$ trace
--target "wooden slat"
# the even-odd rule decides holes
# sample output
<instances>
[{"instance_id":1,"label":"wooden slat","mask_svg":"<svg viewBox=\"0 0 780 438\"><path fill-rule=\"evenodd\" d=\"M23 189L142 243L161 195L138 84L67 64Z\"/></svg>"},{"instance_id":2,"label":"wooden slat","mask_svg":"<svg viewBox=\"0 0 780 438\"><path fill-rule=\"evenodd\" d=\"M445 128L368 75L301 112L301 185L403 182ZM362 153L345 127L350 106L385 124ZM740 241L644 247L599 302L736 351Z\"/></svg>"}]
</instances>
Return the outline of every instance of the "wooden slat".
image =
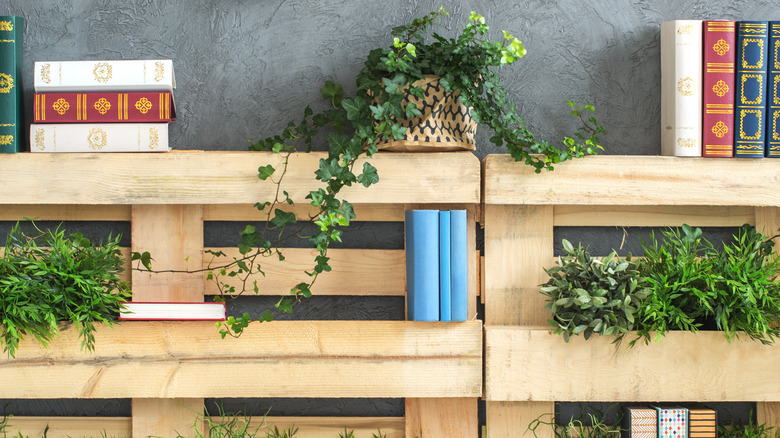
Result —
<instances>
[{"instance_id":1,"label":"wooden slat","mask_svg":"<svg viewBox=\"0 0 780 438\"><path fill-rule=\"evenodd\" d=\"M317 279L311 292L316 295L364 295L405 296L404 270L405 266L405 250L329 249L328 254L332 271L322 273ZM308 249L289 248L281 250L286 260L280 262L277 257L263 257L260 262L265 275L255 273L247 283L249 290L245 295L253 295L253 281L257 281L260 295L274 295L287 294L293 286L301 282L307 282L311 279L304 271L312 272L315 262L316 250ZM236 248L206 248L215 251L222 251L228 254L227 261L240 254ZM220 281L235 286L239 291L243 282L239 278L222 277ZM213 281L206 281L205 293L211 296L219 293L217 286ZM208 270L208 265L211 260L208 254L204 258L203 268ZM221 258L215 260L212 266L218 266L227 259Z\"/></svg>"},{"instance_id":2,"label":"wooden slat","mask_svg":"<svg viewBox=\"0 0 780 438\"><path fill-rule=\"evenodd\" d=\"M204 402L203 398L185 398L171 399L149 398L133 398L132 403L132 431L134 437L175 437L180 434L186 437L196 436L197 428L202 427L199 418L203 411Z\"/></svg>"},{"instance_id":3,"label":"wooden slat","mask_svg":"<svg viewBox=\"0 0 780 438\"><path fill-rule=\"evenodd\" d=\"M267 216L256 209L253 205L245 204L217 204L204 206L204 220L209 221L267 221ZM391 221L400 222L404 221L404 213L405 209L403 204L354 204L353 206L357 221ZM281 210L294 212L299 220L305 220L315 213L309 204L305 203L297 203L293 206L284 205L278 206Z\"/></svg>"},{"instance_id":4,"label":"wooden slat","mask_svg":"<svg viewBox=\"0 0 780 438\"><path fill-rule=\"evenodd\" d=\"M526 432L533 421L539 419L549 422L553 420L555 409L555 402L534 401L522 402L495 402L487 401L486 406L486 421L487 437L494 438L534 437L531 432ZM536 438L554 438L553 428L549 426L539 426L536 430Z\"/></svg>"},{"instance_id":5,"label":"wooden slat","mask_svg":"<svg viewBox=\"0 0 780 438\"><path fill-rule=\"evenodd\" d=\"M556 165L554 171L535 174L531 167L518 164L508 155L492 155L485 158L485 193L484 200L486 204L564 205L693 205L778 206L780 202L776 185L766 182L780 180L780 169L773 160L721 160L657 156L592 156Z\"/></svg>"},{"instance_id":6,"label":"wooden slat","mask_svg":"<svg viewBox=\"0 0 780 438\"><path fill-rule=\"evenodd\" d=\"M768 346L745 338L727 342L722 332L669 332L660 342L638 343L632 348L615 349L610 337L593 337L586 341L580 337L573 337L568 344L549 330L503 326L487 326L485 339L486 355L485 375L486 397L488 401L554 401L558 400L621 401L651 400L678 401L780 401L780 378L773 368L766 366L780 361L780 347Z\"/></svg>"},{"instance_id":7,"label":"wooden slat","mask_svg":"<svg viewBox=\"0 0 780 438\"><path fill-rule=\"evenodd\" d=\"M780 208L770 207L760 207L756 209L756 226L758 231L768 236L774 236L780 233ZM757 405L757 422L780 428L780 402L759 402ZM780 254L780 238L775 238L775 252Z\"/></svg>"},{"instance_id":8,"label":"wooden slat","mask_svg":"<svg viewBox=\"0 0 780 438\"><path fill-rule=\"evenodd\" d=\"M380 432L388 438L404 438L404 417L283 417L277 416L264 418L253 418L250 424L250 431L255 431L257 427L260 427L258 436L265 436L263 432L270 428L276 427L280 430L295 427L298 432L294 437L317 438L337 438L346 431L351 432L358 438L368 438Z\"/></svg>"},{"instance_id":9,"label":"wooden slat","mask_svg":"<svg viewBox=\"0 0 780 438\"><path fill-rule=\"evenodd\" d=\"M0 220L7 221L15 221L27 218L33 219L41 221L45 220L54 221L130 221L130 205L16 205L3 205L0 209Z\"/></svg>"},{"instance_id":10,"label":"wooden slat","mask_svg":"<svg viewBox=\"0 0 780 438\"><path fill-rule=\"evenodd\" d=\"M757 424L765 424L776 428L780 428L780 402L759 402L756 407L757 409Z\"/></svg>"},{"instance_id":11,"label":"wooden slat","mask_svg":"<svg viewBox=\"0 0 780 438\"><path fill-rule=\"evenodd\" d=\"M95 437L128 438L132 436L131 418L127 417L14 417L9 418L9 424L5 431L9 437L16 436L19 432L25 437L35 438L44 436L44 431L48 427L46 438Z\"/></svg>"},{"instance_id":12,"label":"wooden slat","mask_svg":"<svg viewBox=\"0 0 780 438\"><path fill-rule=\"evenodd\" d=\"M80 351L76 330L68 326L46 350L33 340L24 340L15 359L0 358L0 380L4 381L2 395L8 398L134 398L231 397L480 397L482 392L482 323L478 321L460 323L371 321L324 321L253 323L239 339L221 339L212 322L124 322L112 328L98 327L94 354Z\"/></svg>"},{"instance_id":13,"label":"wooden slat","mask_svg":"<svg viewBox=\"0 0 780 438\"><path fill-rule=\"evenodd\" d=\"M272 199L277 188L270 180L262 181L257 178L257 167L270 163L279 169L281 157L270 153L256 152L234 152L174 151L162 154L113 153L45 154L6 154L0 158L0 204L249 204ZM449 153L403 154L379 153L369 160L378 170L380 183L367 189L359 184L342 191L341 196L353 203L396 204L411 203L480 203L480 162L471 152ZM305 204L305 195L319 187L314 175L319 160L327 155L321 152L293 155L282 186L297 204Z\"/></svg>"},{"instance_id":14,"label":"wooden slat","mask_svg":"<svg viewBox=\"0 0 780 438\"><path fill-rule=\"evenodd\" d=\"M407 398L405 404L406 423L405 432L405 437L446 437L475 438L479 436L479 428L477 404L477 398L454 398L450 399L416 398L411 399Z\"/></svg>"},{"instance_id":15,"label":"wooden slat","mask_svg":"<svg viewBox=\"0 0 780 438\"><path fill-rule=\"evenodd\" d=\"M690 206L625 206L603 205L584 206L578 205L555 205L554 210L554 226L641 226L646 227L679 226L685 223L700 227L737 227L746 223L755 224L754 207Z\"/></svg>"}]
</instances>

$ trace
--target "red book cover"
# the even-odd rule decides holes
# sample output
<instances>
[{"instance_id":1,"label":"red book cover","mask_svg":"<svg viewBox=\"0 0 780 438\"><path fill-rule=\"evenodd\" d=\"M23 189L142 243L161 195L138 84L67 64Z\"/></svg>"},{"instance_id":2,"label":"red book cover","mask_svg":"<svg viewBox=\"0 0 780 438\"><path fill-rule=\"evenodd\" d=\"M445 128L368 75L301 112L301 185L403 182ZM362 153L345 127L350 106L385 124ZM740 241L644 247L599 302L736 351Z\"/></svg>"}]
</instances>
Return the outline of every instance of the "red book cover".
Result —
<instances>
[{"instance_id":1,"label":"red book cover","mask_svg":"<svg viewBox=\"0 0 780 438\"><path fill-rule=\"evenodd\" d=\"M172 94L168 92L131 92L127 93L107 92L92 92L88 93L35 93L34 98L34 123L83 123L144 122L169 122L174 121L176 117Z\"/></svg>"},{"instance_id":2,"label":"red book cover","mask_svg":"<svg viewBox=\"0 0 780 438\"><path fill-rule=\"evenodd\" d=\"M703 26L703 140L702 157L733 157L734 138L735 60L736 56L735 35L735 21L704 21Z\"/></svg>"}]
</instances>

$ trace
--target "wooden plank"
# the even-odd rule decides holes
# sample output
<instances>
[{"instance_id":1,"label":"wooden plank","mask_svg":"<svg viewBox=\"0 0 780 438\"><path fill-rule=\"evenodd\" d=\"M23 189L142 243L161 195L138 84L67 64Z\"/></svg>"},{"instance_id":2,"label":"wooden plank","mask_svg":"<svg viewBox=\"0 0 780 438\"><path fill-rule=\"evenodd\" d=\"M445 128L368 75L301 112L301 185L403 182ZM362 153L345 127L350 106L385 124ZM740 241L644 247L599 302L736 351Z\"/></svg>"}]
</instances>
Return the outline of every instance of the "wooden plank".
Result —
<instances>
[{"instance_id":1,"label":"wooden plank","mask_svg":"<svg viewBox=\"0 0 780 438\"><path fill-rule=\"evenodd\" d=\"M257 178L257 168L268 163L280 168L281 156L261 152L189 151L173 151L162 154L111 153L39 154L7 154L0 159L0 184L5 188L0 194L0 204L250 204L271 199L276 191L276 185L269 180L263 182ZM340 196L354 203L402 204L406 202L429 203L480 203L480 162L471 152L416 154L377 153L368 161L378 169L380 183L367 189L359 184L345 189ZM305 204L305 195L319 187L314 175L320 159L326 156L324 151L292 155L283 183L284 189L297 204ZM362 161L356 164L362 169Z\"/></svg>"},{"instance_id":2,"label":"wooden plank","mask_svg":"<svg viewBox=\"0 0 780 438\"><path fill-rule=\"evenodd\" d=\"M153 398L133 398L132 403L132 431L134 437L175 437L180 435L186 437L198 436L197 431L201 424L199 417L203 414L204 399L200 398L161 399Z\"/></svg>"},{"instance_id":3,"label":"wooden plank","mask_svg":"<svg viewBox=\"0 0 780 438\"><path fill-rule=\"evenodd\" d=\"M130 205L26 205L14 204L16 205L3 205L0 209L0 220L7 221L15 221L27 218L43 221L129 221L131 216Z\"/></svg>"},{"instance_id":4,"label":"wooden plank","mask_svg":"<svg viewBox=\"0 0 780 438\"><path fill-rule=\"evenodd\" d=\"M277 321L270 323L253 323L239 339L221 339L212 322L187 321L183 322L123 322L111 328L98 326L95 351L89 354L80 351L77 331L69 325L46 350L34 340L23 341L15 359L0 358L0 379L4 382L2 396L9 398L124 398L253 397L479 397L482 393L482 321L452 323L387 321Z\"/></svg>"},{"instance_id":5,"label":"wooden plank","mask_svg":"<svg viewBox=\"0 0 780 438\"><path fill-rule=\"evenodd\" d=\"M765 425L780 428L780 402L759 402L757 405L757 423L760 424L764 423Z\"/></svg>"},{"instance_id":6,"label":"wooden plank","mask_svg":"<svg viewBox=\"0 0 780 438\"><path fill-rule=\"evenodd\" d=\"M485 340L485 377L486 399L490 401L545 401L568 400L609 401L663 400L668 402L697 401L780 401L780 376L766 365L780 361L780 346L767 346L744 337L728 343L722 332L670 332L660 342L638 343L632 348L615 348L610 338L594 337L586 341L580 337L574 337L566 344L560 335L553 335L550 330L504 326L487 326ZM752 370L746 374L734 370Z\"/></svg>"},{"instance_id":7,"label":"wooden plank","mask_svg":"<svg viewBox=\"0 0 780 438\"><path fill-rule=\"evenodd\" d=\"M780 208L764 207L760 207L755 210L756 218L756 227L758 231L767 236L774 236L780 234ZM757 411L757 420L759 423L765 423L770 426L774 426L780 428L780 402L759 402L756 407ZM780 238L775 238L775 252L780 254Z\"/></svg>"},{"instance_id":8,"label":"wooden plank","mask_svg":"<svg viewBox=\"0 0 780 438\"><path fill-rule=\"evenodd\" d=\"M262 221L267 220L267 216L256 209L253 205L245 204L217 204L204 206L204 221ZM404 222L404 204L352 204L356 215L356 221L387 221ZM293 206L281 205L280 210L294 212L299 220L305 220L315 213L309 204L305 203L297 203Z\"/></svg>"},{"instance_id":9,"label":"wooden plank","mask_svg":"<svg viewBox=\"0 0 780 438\"><path fill-rule=\"evenodd\" d=\"M548 313L544 308L544 296L538 293L538 285L545 281L543 267L548 265L553 256L553 211L551 206L506 206L486 205L485 242L485 321L487 325L503 324L517 324L547 326Z\"/></svg>"},{"instance_id":10,"label":"wooden plank","mask_svg":"<svg viewBox=\"0 0 780 438\"><path fill-rule=\"evenodd\" d=\"M202 205L133 205L132 210L132 250L139 252L149 251L153 259L152 267L155 271L170 270L186 270L191 267L196 269L202 266L203 228ZM169 273L132 270L133 301L203 301L204 276L185 273Z\"/></svg>"},{"instance_id":11,"label":"wooden plank","mask_svg":"<svg viewBox=\"0 0 780 438\"><path fill-rule=\"evenodd\" d=\"M93 437L122 438L128 438L132 436L131 418L127 417L14 417L9 418L9 423L5 431L8 436L15 436L20 433L25 437L43 437L45 429L47 438Z\"/></svg>"},{"instance_id":12,"label":"wooden plank","mask_svg":"<svg viewBox=\"0 0 780 438\"><path fill-rule=\"evenodd\" d=\"M532 168L516 163L509 155L491 155L485 158L485 204L563 205L689 205L780 206L776 185L766 183L780 180L780 168L771 160L720 160L658 156L620 156L614 155L592 156L556 165L554 171L535 174Z\"/></svg>"},{"instance_id":13,"label":"wooden plank","mask_svg":"<svg viewBox=\"0 0 780 438\"><path fill-rule=\"evenodd\" d=\"M262 418L254 418L250 423L250 431L254 431L258 426L261 432L258 436L266 436L261 433L274 426L281 430L294 427L298 430L296 437L315 438L337 438L342 433L352 431L357 438L367 438L380 432L387 438L404 438L404 417L280 417L276 417L266 417L264 423Z\"/></svg>"},{"instance_id":14,"label":"wooden plank","mask_svg":"<svg viewBox=\"0 0 780 438\"><path fill-rule=\"evenodd\" d=\"M405 250L329 249L328 254L332 271L322 273L317 279L311 292L316 295L362 295L403 296L405 292L404 270L405 266ZM311 278L304 272L313 270L316 250L308 249L289 248L281 250L286 260L280 262L277 257L263 257L260 262L265 275L255 273L247 283L250 290L244 295L253 295L253 281L257 281L260 295L272 295L287 294L293 286L301 282L308 282ZM236 248L206 248L215 251L222 251L228 254L227 261L240 254ZM242 280L236 277L223 277L220 281L239 288L243 287ZM205 294L214 295L219 293L217 285L212 281L206 281ZM210 255L205 255L203 265L204 270L209 268ZM216 261L214 265L219 265L226 260L222 257L222 262Z\"/></svg>"},{"instance_id":15,"label":"wooden plank","mask_svg":"<svg viewBox=\"0 0 780 438\"><path fill-rule=\"evenodd\" d=\"M680 226L685 223L700 227L738 227L746 223L755 224L755 209L751 207L711 206L655 206L573 205L555 205L554 210L554 226L629 226L655 227L666 226Z\"/></svg>"},{"instance_id":16,"label":"wooden plank","mask_svg":"<svg viewBox=\"0 0 780 438\"><path fill-rule=\"evenodd\" d=\"M477 398L436 399L430 398L407 398L405 402L405 412L406 418L405 437L420 437L445 438L450 437L475 438L479 436L479 427L477 407Z\"/></svg>"},{"instance_id":17,"label":"wooden plank","mask_svg":"<svg viewBox=\"0 0 780 438\"><path fill-rule=\"evenodd\" d=\"M486 422L487 436L491 438L503 438L532 437L533 435L528 429L534 420L540 419L546 421L552 421L555 410L555 402L541 402L537 401L519 402L495 402L487 401L486 406ZM536 438L554 438L553 428L549 426L539 426L536 430Z\"/></svg>"}]
</instances>

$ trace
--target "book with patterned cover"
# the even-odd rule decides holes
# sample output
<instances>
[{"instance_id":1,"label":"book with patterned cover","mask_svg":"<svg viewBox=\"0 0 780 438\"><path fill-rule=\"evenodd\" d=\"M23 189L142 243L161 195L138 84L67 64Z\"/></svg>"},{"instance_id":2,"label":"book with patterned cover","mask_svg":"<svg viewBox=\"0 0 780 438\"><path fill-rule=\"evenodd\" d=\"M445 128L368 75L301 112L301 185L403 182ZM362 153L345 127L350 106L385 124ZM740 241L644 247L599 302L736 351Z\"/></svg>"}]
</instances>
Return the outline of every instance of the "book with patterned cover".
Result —
<instances>
[{"instance_id":1,"label":"book with patterned cover","mask_svg":"<svg viewBox=\"0 0 780 438\"><path fill-rule=\"evenodd\" d=\"M163 91L172 92L175 87L175 81L172 60L162 59L158 60L106 60L84 61L40 61L34 63L34 85L36 93L53 92L128 91Z\"/></svg>"},{"instance_id":2,"label":"book with patterned cover","mask_svg":"<svg viewBox=\"0 0 780 438\"><path fill-rule=\"evenodd\" d=\"M702 151L702 20L674 20L661 23L661 151L664 155L701 157Z\"/></svg>"},{"instance_id":3,"label":"book with patterned cover","mask_svg":"<svg viewBox=\"0 0 780 438\"><path fill-rule=\"evenodd\" d=\"M127 93L94 92L90 93L35 93L34 98L34 123L100 123L123 122L172 122L176 117L172 94L167 92L133 92Z\"/></svg>"},{"instance_id":4,"label":"book with patterned cover","mask_svg":"<svg viewBox=\"0 0 780 438\"><path fill-rule=\"evenodd\" d=\"M0 153L15 153L21 151L24 140L24 131L22 89L23 76L22 65L22 53L24 21L22 17L10 16L0 16Z\"/></svg>"},{"instance_id":5,"label":"book with patterned cover","mask_svg":"<svg viewBox=\"0 0 780 438\"><path fill-rule=\"evenodd\" d=\"M780 21L774 21L769 23L769 59L768 72L767 123L768 123L765 155L768 157L780 158Z\"/></svg>"},{"instance_id":6,"label":"book with patterned cover","mask_svg":"<svg viewBox=\"0 0 780 438\"><path fill-rule=\"evenodd\" d=\"M717 411L707 408L693 408L689 410L689 438L717 438Z\"/></svg>"},{"instance_id":7,"label":"book with patterned cover","mask_svg":"<svg viewBox=\"0 0 780 438\"><path fill-rule=\"evenodd\" d=\"M704 59L703 76L703 101L704 107L702 124L703 128L702 136L703 144L702 157L732 157L734 146L734 92L736 47L735 46L735 21L703 21L703 55Z\"/></svg>"},{"instance_id":8,"label":"book with patterned cover","mask_svg":"<svg viewBox=\"0 0 780 438\"><path fill-rule=\"evenodd\" d=\"M737 42L735 108L735 157L764 157L766 132L768 53L768 21L738 21L737 26Z\"/></svg>"},{"instance_id":9,"label":"book with patterned cover","mask_svg":"<svg viewBox=\"0 0 780 438\"><path fill-rule=\"evenodd\" d=\"M658 434L659 438L688 438L688 409L681 407L677 407L673 408L657 408L658 412Z\"/></svg>"},{"instance_id":10,"label":"book with patterned cover","mask_svg":"<svg viewBox=\"0 0 780 438\"><path fill-rule=\"evenodd\" d=\"M648 407L624 407L623 428L622 436L625 438L658 438L658 410Z\"/></svg>"},{"instance_id":11,"label":"book with patterned cover","mask_svg":"<svg viewBox=\"0 0 780 438\"><path fill-rule=\"evenodd\" d=\"M168 129L169 123L103 123L99 124L85 123L63 123L59 124L30 124L30 150L35 153L42 152L169 152Z\"/></svg>"}]
</instances>

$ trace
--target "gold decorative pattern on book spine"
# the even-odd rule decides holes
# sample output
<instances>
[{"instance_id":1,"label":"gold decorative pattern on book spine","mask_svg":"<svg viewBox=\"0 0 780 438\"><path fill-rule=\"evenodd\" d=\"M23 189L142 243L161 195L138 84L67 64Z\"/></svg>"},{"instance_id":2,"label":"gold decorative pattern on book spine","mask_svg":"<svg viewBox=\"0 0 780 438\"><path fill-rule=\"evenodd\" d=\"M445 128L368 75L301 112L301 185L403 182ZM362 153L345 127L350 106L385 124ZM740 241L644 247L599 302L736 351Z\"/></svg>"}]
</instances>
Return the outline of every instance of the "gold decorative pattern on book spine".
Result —
<instances>
[{"instance_id":1,"label":"gold decorative pattern on book spine","mask_svg":"<svg viewBox=\"0 0 780 438\"><path fill-rule=\"evenodd\" d=\"M99 83L106 83L113 77L112 72L112 67L109 63L103 62L95 64L93 72L95 80Z\"/></svg>"},{"instance_id":2,"label":"gold decorative pattern on book spine","mask_svg":"<svg viewBox=\"0 0 780 438\"><path fill-rule=\"evenodd\" d=\"M87 98L87 94L82 94L82 112L83 120L87 120L88 109Z\"/></svg>"},{"instance_id":3,"label":"gold decorative pattern on book spine","mask_svg":"<svg viewBox=\"0 0 780 438\"><path fill-rule=\"evenodd\" d=\"M693 96L695 91L694 87L695 83L692 78L686 77L679 80L677 84L677 90L679 91L680 95L688 97L689 96Z\"/></svg>"},{"instance_id":4,"label":"gold decorative pattern on book spine","mask_svg":"<svg viewBox=\"0 0 780 438\"><path fill-rule=\"evenodd\" d=\"M76 97L76 116L77 120L81 120L82 111L82 107L81 102L82 102L81 98L81 94L77 94Z\"/></svg>"},{"instance_id":5,"label":"gold decorative pattern on book spine","mask_svg":"<svg viewBox=\"0 0 780 438\"><path fill-rule=\"evenodd\" d=\"M111 106L110 102L106 99L102 97L95 102L94 107L101 115L104 115L110 110Z\"/></svg>"},{"instance_id":6,"label":"gold decorative pattern on book spine","mask_svg":"<svg viewBox=\"0 0 780 438\"><path fill-rule=\"evenodd\" d=\"M759 74L743 74L741 77L741 103L744 105L763 105L763 75ZM757 99L754 101L747 100L744 88L746 83L748 79L755 79L759 86L757 95Z\"/></svg>"},{"instance_id":7,"label":"gold decorative pattern on book spine","mask_svg":"<svg viewBox=\"0 0 780 438\"><path fill-rule=\"evenodd\" d=\"M762 111L757 109L741 109L740 112L740 118L739 122L740 132L740 138L743 140L757 140L761 138L761 132L760 128L756 133L752 135L748 135L744 130L744 119L747 114L755 114L758 122L756 125L760 127L762 123L761 120L762 115Z\"/></svg>"},{"instance_id":8,"label":"gold decorative pattern on book spine","mask_svg":"<svg viewBox=\"0 0 780 438\"><path fill-rule=\"evenodd\" d=\"M713 87L712 89L715 94L720 97L724 96L728 93L729 89L728 85L722 80L719 80Z\"/></svg>"},{"instance_id":9,"label":"gold decorative pattern on book spine","mask_svg":"<svg viewBox=\"0 0 780 438\"><path fill-rule=\"evenodd\" d=\"M693 138L677 138L677 143L680 148L693 148L697 147L698 141L697 139Z\"/></svg>"},{"instance_id":10,"label":"gold decorative pattern on book spine","mask_svg":"<svg viewBox=\"0 0 780 438\"><path fill-rule=\"evenodd\" d=\"M0 73L0 94L5 94L10 93L14 86L14 79L11 75L4 73Z\"/></svg>"},{"instance_id":11,"label":"gold decorative pattern on book spine","mask_svg":"<svg viewBox=\"0 0 780 438\"><path fill-rule=\"evenodd\" d=\"M741 65L743 69L762 69L764 61L764 40L755 38L744 38L742 44L742 52ZM746 49L750 43L755 43L759 46L759 50L760 56L758 62L754 65L748 64L745 58Z\"/></svg>"},{"instance_id":12,"label":"gold decorative pattern on book spine","mask_svg":"<svg viewBox=\"0 0 780 438\"><path fill-rule=\"evenodd\" d=\"M122 120L122 95L121 93L117 95L117 114L118 120Z\"/></svg>"},{"instance_id":13,"label":"gold decorative pattern on book spine","mask_svg":"<svg viewBox=\"0 0 780 438\"><path fill-rule=\"evenodd\" d=\"M723 138L729 131L727 125L721 121L719 121L712 127L711 131L719 138Z\"/></svg>"},{"instance_id":14,"label":"gold decorative pattern on book spine","mask_svg":"<svg viewBox=\"0 0 780 438\"><path fill-rule=\"evenodd\" d=\"M780 83L780 75L775 75L773 79L773 104L778 105L780 105L780 90L778 86Z\"/></svg>"},{"instance_id":15,"label":"gold decorative pattern on book spine","mask_svg":"<svg viewBox=\"0 0 780 438\"><path fill-rule=\"evenodd\" d=\"M137 101L136 102L134 106L140 112L145 115L146 114L151 110L153 106L151 102L145 97L143 97Z\"/></svg>"},{"instance_id":16,"label":"gold decorative pattern on book spine","mask_svg":"<svg viewBox=\"0 0 780 438\"><path fill-rule=\"evenodd\" d=\"M56 101L55 101L52 107L55 111L61 115L63 115L70 109L70 105L64 98L60 98Z\"/></svg>"},{"instance_id":17,"label":"gold decorative pattern on book spine","mask_svg":"<svg viewBox=\"0 0 780 438\"><path fill-rule=\"evenodd\" d=\"M774 57L773 55L774 63L774 70L780 70L780 40L775 40L775 43L773 48L774 52Z\"/></svg>"},{"instance_id":18,"label":"gold decorative pattern on book spine","mask_svg":"<svg viewBox=\"0 0 780 438\"><path fill-rule=\"evenodd\" d=\"M780 119L780 111L776 110L772 112L772 140L776 141L780 141L780 133L778 133L778 129L777 122L779 117Z\"/></svg>"},{"instance_id":19,"label":"gold decorative pattern on book spine","mask_svg":"<svg viewBox=\"0 0 780 438\"><path fill-rule=\"evenodd\" d=\"M677 28L677 34L680 35L688 35L693 34L693 26L688 24L686 25L682 25Z\"/></svg>"},{"instance_id":20,"label":"gold decorative pattern on book spine","mask_svg":"<svg viewBox=\"0 0 780 438\"><path fill-rule=\"evenodd\" d=\"M46 149L45 144L45 130L42 128L36 128L35 135L35 146L38 150L42 151Z\"/></svg>"},{"instance_id":21,"label":"gold decorative pattern on book spine","mask_svg":"<svg viewBox=\"0 0 780 438\"><path fill-rule=\"evenodd\" d=\"M149 149L155 149L160 146L159 145L159 133L157 128L149 128Z\"/></svg>"},{"instance_id":22,"label":"gold decorative pattern on book spine","mask_svg":"<svg viewBox=\"0 0 780 438\"><path fill-rule=\"evenodd\" d=\"M5 145L10 145L12 144L14 139L12 135L0 135L0 145L7 146Z\"/></svg>"},{"instance_id":23,"label":"gold decorative pattern on book spine","mask_svg":"<svg viewBox=\"0 0 780 438\"><path fill-rule=\"evenodd\" d=\"M40 76L40 78L43 83L47 84L51 83L50 70L51 66L49 63L45 63L41 65Z\"/></svg>"},{"instance_id":24,"label":"gold decorative pattern on book spine","mask_svg":"<svg viewBox=\"0 0 780 438\"><path fill-rule=\"evenodd\" d=\"M0 31L12 31L14 30L12 21L1 20L3 21L0 21Z\"/></svg>"},{"instance_id":25,"label":"gold decorative pattern on book spine","mask_svg":"<svg viewBox=\"0 0 780 438\"><path fill-rule=\"evenodd\" d=\"M103 129L99 128L92 128L89 132L88 138L87 138L89 145L90 149L97 150L102 150L107 144L107 133Z\"/></svg>"},{"instance_id":26,"label":"gold decorative pattern on book spine","mask_svg":"<svg viewBox=\"0 0 780 438\"><path fill-rule=\"evenodd\" d=\"M723 39L719 39L715 44L712 49L720 56L724 56L730 49L730 47L728 43Z\"/></svg>"},{"instance_id":27,"label":"gold decorative pattern on book spine","mask_svg":"<svg viewBox=\"0 0 780 438\"><path fill-rule=\"evenodd\" d=\"M128 94L124 92L122 101L123 109L123 119L126 120L128 119Z\"/></svg>"},{"instance_id":28,"label":"gold decorative pattern on book spine","mask_svg":"<svg viewBox=\"0 0 780 438\"><path fill-rule=\"evenodd\" d=\"M154 81L159 82L163 80L165 75L165 70L163 62L159 61L155 62L155 74Z\"/></svg>"}]
</instances>

